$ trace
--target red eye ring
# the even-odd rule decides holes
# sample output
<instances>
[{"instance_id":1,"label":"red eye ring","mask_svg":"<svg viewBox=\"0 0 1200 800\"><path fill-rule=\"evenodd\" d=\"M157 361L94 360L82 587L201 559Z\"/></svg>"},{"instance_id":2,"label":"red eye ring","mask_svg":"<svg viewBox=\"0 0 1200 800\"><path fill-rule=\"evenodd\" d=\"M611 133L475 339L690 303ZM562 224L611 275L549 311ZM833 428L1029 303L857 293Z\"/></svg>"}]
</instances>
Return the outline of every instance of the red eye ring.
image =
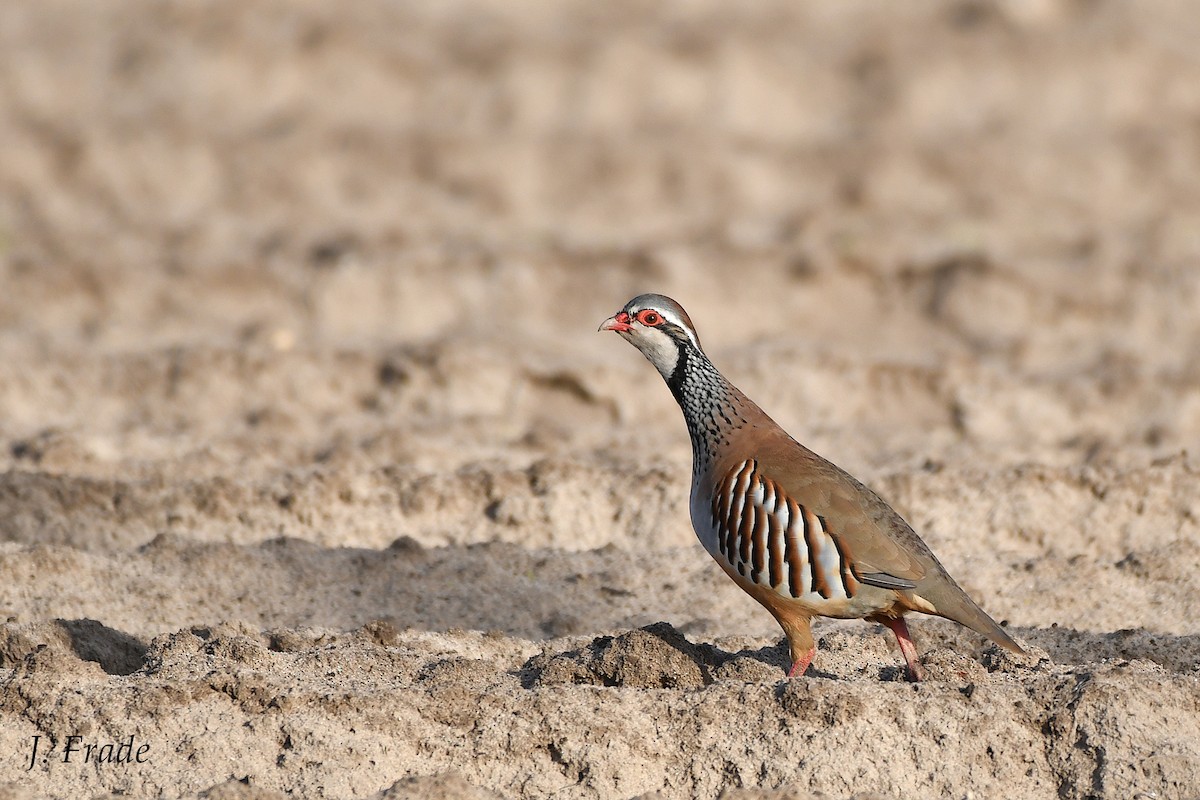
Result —
<instances>
[{"instance_id":1,"label":"red eye ring","mask_svg":"<svg viewBox=\"0 0 1200 800\"><path fill-rule=\"evenodd\" d=\"M637 314L637 320L644 325L651 327L658 326L664 322L663 317L658 313L652 309L645 309Z\"/></svg>"}]
</instances>

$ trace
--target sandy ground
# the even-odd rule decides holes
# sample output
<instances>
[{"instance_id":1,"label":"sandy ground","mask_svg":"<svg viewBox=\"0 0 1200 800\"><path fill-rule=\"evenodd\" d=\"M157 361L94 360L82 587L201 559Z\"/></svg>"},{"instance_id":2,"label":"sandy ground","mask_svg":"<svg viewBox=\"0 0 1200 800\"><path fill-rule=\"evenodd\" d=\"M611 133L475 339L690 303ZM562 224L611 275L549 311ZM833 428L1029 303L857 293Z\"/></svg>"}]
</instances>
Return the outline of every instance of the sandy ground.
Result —
<instances>
[{"instance_id":1,"label":"sandy ground","mask_svg":"<svg viewBox=\"0 0 1200 800\"><path fill-rule=\"evenodd\" d=\"M1200 798L1200 463L1200 240L1200 17L1190 2L804 3L484 2L12 2L0 11L0 797L281 797L1176 798ZM907 684L890 633L864 622L822 623L813 671L789 682L779 630L706 558L687 524L688 440L670 395L637 352L595 326L633 295L654 289L686 304L715 363L800 439L871 484L905 514L967 590L1031 651L1016 659L948 622L912 620L929 681Z\"/></svg>"}]
</instances>

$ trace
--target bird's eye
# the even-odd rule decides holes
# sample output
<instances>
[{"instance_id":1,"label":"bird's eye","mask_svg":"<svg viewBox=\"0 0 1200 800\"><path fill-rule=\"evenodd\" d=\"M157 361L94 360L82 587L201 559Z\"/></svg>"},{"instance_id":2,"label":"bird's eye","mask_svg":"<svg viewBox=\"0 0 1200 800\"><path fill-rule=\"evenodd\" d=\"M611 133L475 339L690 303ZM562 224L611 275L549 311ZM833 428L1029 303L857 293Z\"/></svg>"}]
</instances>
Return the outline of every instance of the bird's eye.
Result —
<instances>
[{"instance_id":1,"label":"bird's eye","mask_svg":"<svg viewBox=\"0 0 1200 800\"><path fill-rule=\"evenodd\" d=\"M647 326L651 326L651 327L659 325L664 321L660 314L651 309L647 309L640 312L637 316L638 321Z\"/></svg>"}]
</instances>

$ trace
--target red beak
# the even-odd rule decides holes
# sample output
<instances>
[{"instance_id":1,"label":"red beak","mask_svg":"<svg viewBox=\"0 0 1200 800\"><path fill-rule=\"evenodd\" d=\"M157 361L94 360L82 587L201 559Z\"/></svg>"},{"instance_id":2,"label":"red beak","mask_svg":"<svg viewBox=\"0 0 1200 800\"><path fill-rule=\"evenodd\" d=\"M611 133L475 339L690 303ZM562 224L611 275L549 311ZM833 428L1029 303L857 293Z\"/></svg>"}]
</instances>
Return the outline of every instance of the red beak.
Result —
<instances>
[{"instance_id":1,"label":"red beak","mask_svg":"<svg viewBox=\"0 0 1200 800\"><path fill-rule=\"evenodd\" d=\"M632 330L630 323L630 318L628 314L623 311L605 320L598 329L598 331L610 331L623 332Z\"/></svg>"}]
</instances>

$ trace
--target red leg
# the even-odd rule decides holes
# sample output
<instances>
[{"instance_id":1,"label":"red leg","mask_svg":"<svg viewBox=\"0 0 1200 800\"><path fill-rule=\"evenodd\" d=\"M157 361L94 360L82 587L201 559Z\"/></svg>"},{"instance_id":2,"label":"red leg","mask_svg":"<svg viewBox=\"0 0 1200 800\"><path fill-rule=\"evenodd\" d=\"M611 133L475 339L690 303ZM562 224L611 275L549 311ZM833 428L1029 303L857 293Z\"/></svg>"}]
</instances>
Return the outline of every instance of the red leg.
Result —
<instances>
[{"instance_id":1,"label":"red leg","mask_svg":"<svg viewBox=\"0 0 1200 800\"><path fill-rule=\"evenodd\" d=\"M922 673L917 660L917 651L909 633L907 625L903 617L885 618L880 620L893 631L902 653L906 661L910 680L916 682L922 680Z\"/></svg>"},{"instance_id":2,"label":"red leg","mask_svg":"<svg viewBox=\"0 0 1200 800\"><path fill-rule=\"evenodd\" d=\"M810 664L815 654L816 650L815 646L805 654L794 662L787 676L789 678L802 676L805 672Z\"/></svg>"}]
</instances>

